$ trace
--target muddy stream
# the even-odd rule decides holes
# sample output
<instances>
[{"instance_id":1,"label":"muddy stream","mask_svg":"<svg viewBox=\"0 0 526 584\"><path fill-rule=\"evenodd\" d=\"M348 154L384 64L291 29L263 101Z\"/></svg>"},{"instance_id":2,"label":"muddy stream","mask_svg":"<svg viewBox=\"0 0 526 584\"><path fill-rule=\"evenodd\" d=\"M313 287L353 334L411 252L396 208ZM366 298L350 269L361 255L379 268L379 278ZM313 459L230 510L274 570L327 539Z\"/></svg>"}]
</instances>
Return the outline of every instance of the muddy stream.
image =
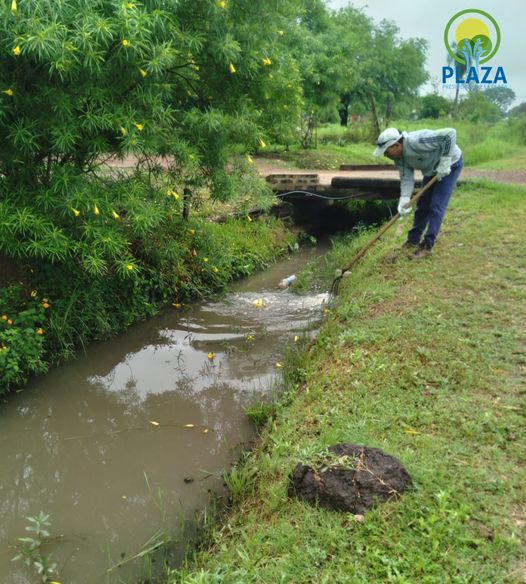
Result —
<instances>
[{"instance_id":1,"label":"muddy stream","mask_svg":"<svg viewBox=\"0 0 526 584\"><path fill-rule=\"evenodd\" d=\"M224 494L222 474L253 441L256 432L243 410L270 394L285 348L300 333L311 334L319 327L325 295L298 296L278 289L278 281L302 268L310 259L327 251L323 246L302 250L274 264L267 270L235 284L222 300L197 303L183 310L171 309L154 318L131 327L125 334L109 341L93 343L75 359L33 380L22 392L12 395L0 409L0 581L4 584L32 584L40 581L35 572L10 559L16 554L17 537L26 535L27 518L42 511L50 515L51 541L42 546L42 554L52 554L62 584L124 583L135 584L144 576L143 558L129 559L159 542L158 536L162 531L179 538L179 551L187 536L185 524L206 507L210 491Z\"/></svg>"}]
</instances>

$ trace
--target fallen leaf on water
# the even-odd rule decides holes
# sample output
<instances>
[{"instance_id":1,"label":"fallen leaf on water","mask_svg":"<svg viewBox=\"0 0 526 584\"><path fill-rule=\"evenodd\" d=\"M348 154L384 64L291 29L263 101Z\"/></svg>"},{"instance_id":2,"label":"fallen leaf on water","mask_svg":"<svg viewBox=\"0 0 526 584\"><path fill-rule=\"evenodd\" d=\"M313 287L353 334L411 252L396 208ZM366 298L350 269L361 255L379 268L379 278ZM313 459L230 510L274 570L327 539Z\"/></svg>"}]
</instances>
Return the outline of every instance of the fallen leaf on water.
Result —
<instances>
[{"instance_id":1,"label":"fallen leaf on water","mask_svg":"<svg viewBox=\"0 0 526 584\"><path fill-rule=\"evenodd\" d=\"M185 426L183 427L189 428L193 428L196 426L193 424L185 424Z\"/></svg>"},{"instance_id":2,"label":"fallen leaf on water","mask_svg":"<svg viewBox=\"0 0 526 584\"><path fill-rule=\"evenodd\" d=\"M209 432L209 430L210 429L206 428L203 430L203 434L204 432L205 434Z\"/></svg>"},{"instance_id":3,"label":"fallen leaf on water","mask_svg":"<svg viewBox=\"0 0 526 584\"><path fill-rule=\"evenodd\" d=\"M155 426L159 426L160 424L159 422L150 420L149 422L151 422L149 423Z\"/></svg>"}]
</instances>

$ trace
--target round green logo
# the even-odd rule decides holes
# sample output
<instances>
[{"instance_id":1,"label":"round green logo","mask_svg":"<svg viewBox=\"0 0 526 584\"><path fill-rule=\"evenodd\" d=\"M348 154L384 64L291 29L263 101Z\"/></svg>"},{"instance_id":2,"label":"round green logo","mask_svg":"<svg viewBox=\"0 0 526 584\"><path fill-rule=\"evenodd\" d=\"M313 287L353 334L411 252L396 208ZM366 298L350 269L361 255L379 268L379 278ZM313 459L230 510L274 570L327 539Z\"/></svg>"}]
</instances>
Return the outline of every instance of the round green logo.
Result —
<instances>
[{"instance_id":1,"label":"round green logo","mask_svg":"<svg viewBox=\"0 0 526 584\"><path fill-rule=\"evenodd\" d=\"M444 32L444 41L449 54L457 62L468 67L483 64L492 58L496 53L500 45L501 36L499 27L495 19L489 13L476 9L466 9L455 14L449 21Z\"/></svg>"}]
</instances>

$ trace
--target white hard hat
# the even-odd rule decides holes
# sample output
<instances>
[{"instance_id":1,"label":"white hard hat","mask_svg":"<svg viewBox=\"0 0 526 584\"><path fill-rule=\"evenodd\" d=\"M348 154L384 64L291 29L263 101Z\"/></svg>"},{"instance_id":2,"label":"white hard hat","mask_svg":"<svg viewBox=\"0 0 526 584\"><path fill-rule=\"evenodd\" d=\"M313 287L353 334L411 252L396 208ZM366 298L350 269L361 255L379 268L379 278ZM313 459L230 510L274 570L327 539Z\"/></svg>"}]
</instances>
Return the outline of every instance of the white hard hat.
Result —
<instances>
[{"instance_id":1,"label":"white hard hat","mask_svg":"<svg viewBox=\"0 0 526 584\"><path fill-rule=\"evenodd\" d=\"M384 154L385 150L397 142L402 138L402 134L397 129L393 128L388 128L382 132L379 136L377 140L377 146L373 153L374 156L378 157Z\"/></svg>"}]
</instances>

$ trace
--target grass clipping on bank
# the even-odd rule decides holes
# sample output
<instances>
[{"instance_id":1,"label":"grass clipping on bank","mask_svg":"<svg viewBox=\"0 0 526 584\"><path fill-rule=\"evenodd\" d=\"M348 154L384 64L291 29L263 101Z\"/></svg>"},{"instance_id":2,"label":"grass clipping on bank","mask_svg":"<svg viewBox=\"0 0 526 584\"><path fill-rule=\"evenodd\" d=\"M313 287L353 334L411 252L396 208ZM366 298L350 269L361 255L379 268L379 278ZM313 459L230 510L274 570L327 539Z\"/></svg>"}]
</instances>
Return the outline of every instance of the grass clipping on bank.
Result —
<instances>
[{"instance_id":1,"label":"grass clipping on bank","mask_svg":"<svg viewBox=\"0 0 526 584\"><path fill-rule=\"evenodd\" d=\"M297 353L284 375L288 384L286 396L262 433L259 445L237 469L235 503L225 521L211 533L207 550L196 554L183 569L169 573L169 583L367 583L386 582L409 583L515 583L524 582L525 473L524 400L526 372L525 336L526 310L525 225L526 221L525 188L481 183L461 187L456 191L432 260L412 263L396 250L404 240L409 221L399 225L376 246L341 286L340 298L313 346ZM366 514L362 524L352 515L314 508L286 496L288 475L298 461L307 459L328 445L343 441L378 447L399 458L412 475L416 489L403 495L400 501L381 505ZM348 257L371 236L364 234L347 249Z\"/></svg>"}]
</instances>

